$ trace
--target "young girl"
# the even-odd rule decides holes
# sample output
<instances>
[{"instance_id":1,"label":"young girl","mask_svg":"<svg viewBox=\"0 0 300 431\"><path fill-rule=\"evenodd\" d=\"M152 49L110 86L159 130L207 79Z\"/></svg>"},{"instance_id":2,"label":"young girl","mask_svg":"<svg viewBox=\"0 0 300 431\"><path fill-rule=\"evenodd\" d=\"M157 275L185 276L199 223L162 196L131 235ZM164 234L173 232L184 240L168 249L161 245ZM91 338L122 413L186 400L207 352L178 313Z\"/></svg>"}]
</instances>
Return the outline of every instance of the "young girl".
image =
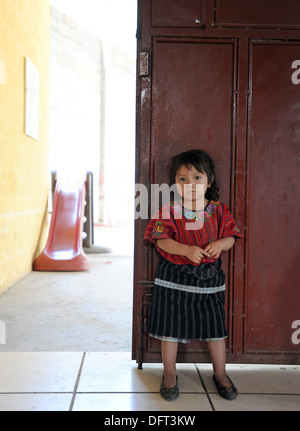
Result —
<instances>
[{"instance_id":1,"label":"young girl","mask_svg":"<svg viewBox=\"0 0 300 431\"><path fill-rule=\"evenodd\" d=\"M190 150L173 157L170 169L170 185L176 184L177 196L175 200L164 205L148 224L144 236L145 241L154 243L161 256L154 283L148 323L148 330L151 336L161 340L161 347L164 372L160 392L162 397L169 401L176 399L179 394L176 370L176 360L178 343L187 343L193 340L203 340L207 342L214 370L213 378L220 395L227 399L235 399L238 391L226 373L226 351L225 340L227 336L224 307L225 297L225 275L221 267L221 253L229 250L235 244L235 237L242 237L232 215L226 205L218 201L218 189L213 161L206 152L199 150Z\"/></svg>"}]
</instances>

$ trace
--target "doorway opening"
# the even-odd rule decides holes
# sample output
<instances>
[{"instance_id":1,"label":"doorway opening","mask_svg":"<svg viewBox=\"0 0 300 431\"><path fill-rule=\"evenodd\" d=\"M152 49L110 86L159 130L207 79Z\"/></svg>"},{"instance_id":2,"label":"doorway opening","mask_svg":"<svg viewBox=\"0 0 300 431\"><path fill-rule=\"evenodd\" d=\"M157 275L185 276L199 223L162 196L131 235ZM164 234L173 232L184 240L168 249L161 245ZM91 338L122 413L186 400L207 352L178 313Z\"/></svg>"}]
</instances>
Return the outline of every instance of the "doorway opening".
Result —
<instances>
[{"instance_id":1,"label":"doorway opening","mask_svg":"<svg viewBox=\"0 0 300 431\"><path fill-rule=\"evenodd\" d=\"M90 255L92 266L96 264L96 259L102 259L102 265L110 265L112 273L118 272L117 263L126 258L133 274L134 228L135 140L136 68L136 48L137 0L107 0L50 0L51 14L50 83L50 119L49 142L50 152L49 172L55 171L61 188L77 188L85 181L87 172L93 172L93 196L94 244L98 250L97 256ZM131 279L124 282L124 296L132 298L133 283ZM111 284L111 277L106 266L104 271ZM132 299L128 315L131 319ZM120 272L124 266L124 260L120 265Z\"/></svg>"}]
</instances>

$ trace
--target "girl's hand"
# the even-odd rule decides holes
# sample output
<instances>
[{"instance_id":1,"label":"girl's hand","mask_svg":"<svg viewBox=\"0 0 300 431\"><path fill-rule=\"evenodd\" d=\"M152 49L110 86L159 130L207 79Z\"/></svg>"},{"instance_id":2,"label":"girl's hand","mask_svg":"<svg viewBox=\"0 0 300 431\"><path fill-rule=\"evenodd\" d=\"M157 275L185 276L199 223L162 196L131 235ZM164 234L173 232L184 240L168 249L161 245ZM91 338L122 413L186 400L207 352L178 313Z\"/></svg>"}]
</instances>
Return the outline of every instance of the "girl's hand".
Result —
<instances>
[{"instance_id":1,"label":"girl's hand","mask_svg":"<svg viewBox=\"0 0 300 431\"><path fill-rule=\"evenodd\" d=\"M219 242L221 241L214 241L212 242L206 246L205 251L209 253L212 258L218 259L223 249L222 247L222 243Z\"/></svg>"},{"instance_id":2,"label":"girl's hand","mask_svg":"<svg viewBox=\"0 0 300 431\"><path fill-rule=\"evenodd\" d=\"M205 249L205 251L209 253L212 258L218 259L222 251L227 251L233 246L235 242L235 238L233 237L228 237L220 240L214 241L207 245Z\"/></svg>"},{"instance_id":3,"label":"girl's hand","mask_svg":"<svg viewBox=\"0 0 300 431\"><path fill-rule=\"evenodd\" d=\"M202 249L202 248L195 246L187 246L185 256L191 261L199 265L204 256L211 257L210 253L207 251Z\"/></svg>"}]
</instances>

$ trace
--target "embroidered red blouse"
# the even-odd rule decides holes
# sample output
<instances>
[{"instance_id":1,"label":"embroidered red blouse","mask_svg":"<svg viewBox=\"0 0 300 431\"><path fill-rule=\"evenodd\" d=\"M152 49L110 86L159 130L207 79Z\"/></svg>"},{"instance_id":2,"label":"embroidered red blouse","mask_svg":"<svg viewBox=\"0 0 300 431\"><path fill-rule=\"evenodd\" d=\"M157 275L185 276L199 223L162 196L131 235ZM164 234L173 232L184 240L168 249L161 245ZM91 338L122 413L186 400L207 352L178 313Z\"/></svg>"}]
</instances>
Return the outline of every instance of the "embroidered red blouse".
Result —
<instances>
[{"instance_id":1,"label":"embroidered red blouse","mask_svg":"<svg viewBox=\"0 0 300 431\"><path fill-rule=\"evenodd\" d=\"M210 202L204 211L192 211L183 210L182 205L175 201L165 204L149 222L146 228L144 236L144 240L150 243L154 243L158 251L164 258L173 263L181 265L190 264L197 265L184 256L172 255L159 248L156 241L158 239L170 238L180 243L188 245L195 245L204 249L210 242L227 237L240 237L242 236L229 209L224 203L213 201ZM213 262L217 259L205 257L202 260L203 263Z\"/></svg>"}]
</instances>

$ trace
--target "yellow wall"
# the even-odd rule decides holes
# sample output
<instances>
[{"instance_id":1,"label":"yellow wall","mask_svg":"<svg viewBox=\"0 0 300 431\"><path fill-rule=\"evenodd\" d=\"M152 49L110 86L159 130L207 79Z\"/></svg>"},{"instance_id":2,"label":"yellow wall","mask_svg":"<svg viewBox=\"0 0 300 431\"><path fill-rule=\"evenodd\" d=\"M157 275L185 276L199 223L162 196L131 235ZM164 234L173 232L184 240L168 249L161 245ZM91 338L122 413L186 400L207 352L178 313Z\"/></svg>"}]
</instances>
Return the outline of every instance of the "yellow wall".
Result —
<instances>
[{"instance_id":1,"label":"yellow wall","mask_svg":"<svg viewBox=\"0 0 300 431\"><path fill-rule=\"evenodd\" d=\"M50 17L49 0L0 0L0 7L0 293L31 271L33 260L44 245L46 229L46 214L48 187L48 114L49 96L48 92L49 70ZM35 140L25 135L24 127L25 91L25 57L30 58L40 73L39 139Z\"/></svg>"}]
</instances>

